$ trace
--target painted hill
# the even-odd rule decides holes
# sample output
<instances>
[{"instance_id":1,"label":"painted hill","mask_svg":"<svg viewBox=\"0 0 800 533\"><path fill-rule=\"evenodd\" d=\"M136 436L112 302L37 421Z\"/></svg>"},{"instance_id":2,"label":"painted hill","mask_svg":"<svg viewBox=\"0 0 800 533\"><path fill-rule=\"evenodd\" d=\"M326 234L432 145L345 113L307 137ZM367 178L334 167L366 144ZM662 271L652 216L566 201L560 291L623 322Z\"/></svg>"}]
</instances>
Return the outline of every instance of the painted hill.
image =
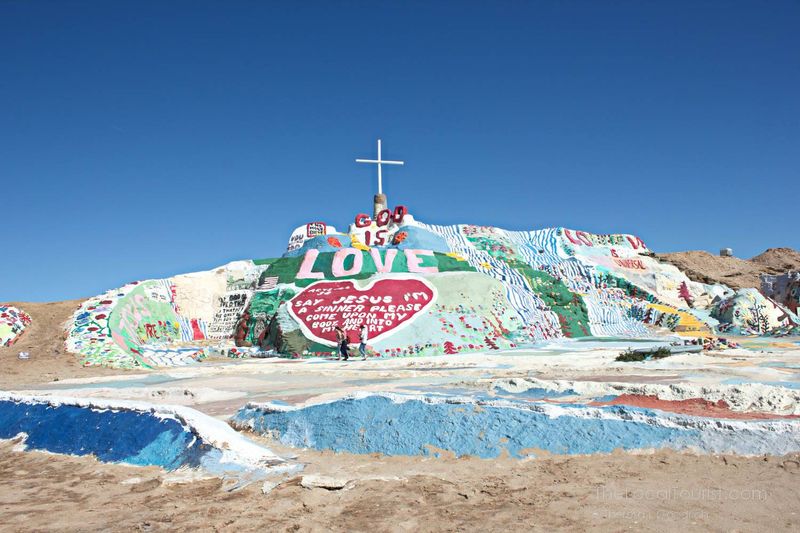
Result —
<instances>
[{"instance_id":1,"label":"painted hill","mask_svg":"<svg viewBox=\"0 0 800 533\"><path fill-rule=\"evenodd\" d=\"M0 304L0 347L9 347L15 343L22 334L26 327L31 323L31 319L29 315L20 309L9 304Z\"/></svg>"},{"instance_id":2,"label":"painted hill","mask_svg":"<svg viewBox=\"0 0 800 533\"><path fill-rule=\"evenodd\" d=\"M368 325L370 354L386 356L429 355L515 348L551 340L589 336L638 337L670 332L690 336L709 336L718 331L748 334L785 334L798 326L797 316L754 291L737 292L727 286L694 282L675 266L657 260L640 239L632 235L599 235L562 228L518 232L473 225L435 226L416 221L403 207L384 212L374 221L361 214L345 233L320 221L302 226L293 232L286 253L280 258L236 261L213 270L127 284L84 302L72 318L66 342L67 349L82 356L85 363L127 367L189 364L210 355L272 352L299 357L328 356L335 350L335 324L343 325L355 342L355 333L361 323Z\"/></svg>"}]
</instances>

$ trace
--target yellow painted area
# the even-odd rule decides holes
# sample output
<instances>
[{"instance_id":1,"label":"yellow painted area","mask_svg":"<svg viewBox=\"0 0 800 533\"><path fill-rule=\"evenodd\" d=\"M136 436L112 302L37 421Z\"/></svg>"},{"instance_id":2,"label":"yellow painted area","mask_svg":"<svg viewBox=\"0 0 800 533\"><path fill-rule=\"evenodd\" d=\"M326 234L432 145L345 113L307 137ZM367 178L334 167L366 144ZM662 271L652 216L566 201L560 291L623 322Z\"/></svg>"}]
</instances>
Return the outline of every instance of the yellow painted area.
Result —
<instances>
[{"instance_id":1,"label":"yellow painted area","mask_svg":"<svg viewBox=\"0 0 800 533\"><path fill-rule=\"evenodd\" d=\"M709 327L698 319L693 315L687 312L674 308L670 306L661 304L649 303L648 306L661 312L678 315L679 319L679 323L674 332L680 335L693 336L700 334L710 334L712 333Z\"/></svg>"},{"instance_id":2,"label":"yellow painted area","mask_svg":"<svg viewBox=\"0 0 800 533\"><path fill-rule=\"evenodd\" d=\"M759 349L782 348L796 348L795 343L779 340L774 340L767 338L754 338L750 338L734 339L735 340L744 347L750 349Z\"/></svg>"},{"instance_id":3,"label":"yellow painted area","mask_svg":"<svg viewBox=\"0 0 800 533\"><path fill-rule=\"evenodd\" d=\"M370 247L367 246L360 241L355 233L350 233L351 243L352 247L362 251L369 251Z\"/></svg>"},{"instance_id":4,"label":"yellow painted area","mask_svg":"<svg viewBox=\"0 0 800 533\"><path fill-rule=\"evenodd\" d=\"M466 260L463 256L456 252L450 252L445 254L450 257L459 261L466 261Z\"/></svg>"}]
</instances>

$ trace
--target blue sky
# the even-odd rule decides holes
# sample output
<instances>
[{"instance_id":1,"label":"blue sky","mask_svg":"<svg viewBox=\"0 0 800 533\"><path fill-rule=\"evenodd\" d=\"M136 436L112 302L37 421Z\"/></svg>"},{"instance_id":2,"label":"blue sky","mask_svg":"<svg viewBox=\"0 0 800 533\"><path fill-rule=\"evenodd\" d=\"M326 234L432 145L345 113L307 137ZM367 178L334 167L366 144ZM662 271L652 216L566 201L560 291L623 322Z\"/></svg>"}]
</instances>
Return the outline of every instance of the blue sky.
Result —
<instances>
[{"instance_id":1,"label":"blue sky","mask_svg":"<svg viewBox=\"0 0 800 533\"><path fill-rule=\"evenodd\" d=\"M406 166L385 171L385 187L391 205L406 204L417 218L432 223L476 223L524 230L558 225L601 233L636 233L655 251L732 248L740 258L777 246L800 248L798 205L800 193L800 2L713 2L569 1L489 2L21 1L0 1L0 194L4 223L0 251L0 300L47 301L90 296L128 281L211 268L233 259L280 256L293 227L318 219L344 228L357 212L370 210L376 171L352 160L374 155L376 138L384 140L384 157L406 159Z\"/></svg>"}]
</instances>

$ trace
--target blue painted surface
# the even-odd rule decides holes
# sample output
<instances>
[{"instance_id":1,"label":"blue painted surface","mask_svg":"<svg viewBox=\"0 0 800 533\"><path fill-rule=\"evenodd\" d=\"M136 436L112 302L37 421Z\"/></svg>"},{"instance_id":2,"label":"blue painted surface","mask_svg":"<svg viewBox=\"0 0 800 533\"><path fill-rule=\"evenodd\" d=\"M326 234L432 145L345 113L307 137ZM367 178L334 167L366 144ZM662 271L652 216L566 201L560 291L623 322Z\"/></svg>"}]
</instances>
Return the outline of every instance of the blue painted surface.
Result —
<instances>
[{"instance_id":1,"label":"blue painted surface","mask_svg":"<svg viewBox=\"0 0 800 533\"><path fill-rule=\"evenodd\" d=\"M451 251L445 239L439 235L422 228L414 226L404 225L398 228L398 232L402 231L407 233L407 237L402 242L394 246L399 249L418 249L431 250L435 252L447 253Z\"/></svg>"},{"instance_id":2,"label":"blue painted surface","mask_svg":"<svg viewBox=\"0 0 800 533\"><path fill-rule=\"evenodd\" d=\"M351 398L290 410L253 406L245 406L231 420L232 426L252 429L258 433L275 435L284 445L358 453L382 453L388 455L438 455L430 448L448 450L458 456L469 455L492 459L505 452L514 457L522 457L541 450L557 454L607 453L616 449L630 450L655 448L688 449L709 453L769 454L778 455L800 451L800 424L795 421L731 421L668 413L652 409L621 405L594 407L578 404L563 404L554 412L554 405L536 407L528 401L489 405L456 397L425 401L418 399L402 399L376 394L357 399Z\"/></svg>"},{"instance_id":3,"label":"blue painted surface","mask_svg":"<svg viewBox=\"0 0 800 533\"><path fill-rule=\"evenodd\" d=\"M798 390L800 390L800 382L796 381L788 382L790 381L778 381L776 382L765 382L765 384L780 387L788 388ZM800 376L795 376L795 378L800 378Z\"/></svg>"},{"instance_id":4,"label":"blue painted surface","mask_svg":"<svg viewBox=\"0 0 800 533\"><path fill-rule=\"evenodd\" d=\"M758 366L762 367L777 368L800 369L800 364L793 363L789 363L782 361L768 361L759 364Z\"/></svg>"},{"instance_id":5,"label":"blue painted surface","mask_svg":"<svg viewBox=\"0 0 800 533\"><path fill-rule=\"evenodd\" d=\"M603 403L610 402L618 398L619 396L620 395L613 394L610 394L601 396L592 399L593 402Z\"/></svg>"},{"instance_id":6,"label":"blue painted surface","mask_svg":"<svg viewBox=\"0 0 800 533\"><path fill-rule=\"evenodd\" d=\"M495 391L499 396L532 399L541 400L539 399L561 398L571 396L578 396L579 394L575 391L571 389L560 391L543 388L531 388L521 392L513 392L507 391L501 388L496 388Z\"/></svg>"},{"instance_id":7,"label":"blue painted surface","mask_svg":"<svg viewBox=\"0 0 800 533\"><path fill-rule=\"evenodd\" d=\"M335 252L342 248L347 248L353 245L351 239L347 234L335 234L331 235L322 235L306 240L300 248L283 254L283 257L292 257L303 256L309 250L313 249L317 250L321 253ZM341 245L341 248L332 246L327 239L331 237L336 238Z\"/></svg>"},{"instance_id":8,"label":"blue painted surface","mask_svg":"<svg viewBox=\"0 0 800 533\"><path fill-rule=\"evenodd\" d=\"M100 461L126 463L136 465L153 465L172 470L182 466L195 467L201 464L204 455L214 449L173 418L164 419L150 413L131 410L104 410L71 405L52 406L46 403L27 403L2 400L0 404L0 438L9 439L20 433L27 434L26 447L32 449L74 455L95 455Z\"/></svg>"},{"instance_id":9,"label":"blue painted surface","mask_svg":"<svg viewBox=\"0 0 800 533\"><path fill-rule=\"evenodd\" d=\"M235 415L234 423L251 424L258 433L277 432L284 444L296 447L308 447L356 453L383 453L389 455L431 455L428 445L453 452L458 456L469 455L485 458L498 457L504 450L514 457L526 456L523 450L531 448L558 454L577 454L609 452L615 449L636 449L667 446L682 449L697 439L697 430L671 428L631 421L564 416L552 418L534 410L459 403L429 403L418 400L395 402L383 396L369 396L361 399L346 399L331 403L310 406L300 410L272 412L246 406ZM613 411L620 408L615 406L607 409Z\"/></svg>"},{"instance_id":10,"label":"blue painted surface","mask_svg":"<svg viewBox=\"0 0 800 533\"><path fill-rule=\"evenodd\" d=\"M722 383L728 385L743 385L755 383L777 387L780 387L792 389L800 389L800 375L791 376L799 381L764 381L752 379L736 378L725 379Z\"/></svg>"}]
</instances>

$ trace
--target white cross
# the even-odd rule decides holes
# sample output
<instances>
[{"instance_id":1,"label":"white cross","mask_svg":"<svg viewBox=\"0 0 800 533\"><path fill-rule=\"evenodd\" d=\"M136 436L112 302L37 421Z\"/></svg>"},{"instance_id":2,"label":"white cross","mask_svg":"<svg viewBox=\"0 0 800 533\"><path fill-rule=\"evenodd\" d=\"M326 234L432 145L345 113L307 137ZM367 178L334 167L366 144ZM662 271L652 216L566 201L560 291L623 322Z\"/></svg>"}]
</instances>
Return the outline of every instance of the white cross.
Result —
<instances>
[{"instance_id":1,"label":"white cross","mask_svg":"<svg viewBox=\"0 0 800 533\"><path fill-rule=\"evenodd\" d=\"M357 159L354 161L361 163L368 163L377 164L378 170L378 194L382 194L382 164L398 165L402 165L405 163L403 161L399 161L381 160L381 141L382 140L378 139L377 144L377 160Z\"/></svg>"}]
</instances>

